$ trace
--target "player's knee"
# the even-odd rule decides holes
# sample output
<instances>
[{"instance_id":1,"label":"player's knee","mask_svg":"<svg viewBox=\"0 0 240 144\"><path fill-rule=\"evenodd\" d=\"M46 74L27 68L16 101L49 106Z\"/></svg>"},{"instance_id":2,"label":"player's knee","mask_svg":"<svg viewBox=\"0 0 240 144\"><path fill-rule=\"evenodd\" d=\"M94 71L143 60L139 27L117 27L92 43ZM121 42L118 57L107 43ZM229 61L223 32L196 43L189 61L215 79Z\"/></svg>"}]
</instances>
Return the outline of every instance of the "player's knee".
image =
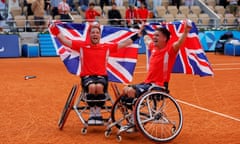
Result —
<instances>
[{"instance_id":1,"label":"player's knee","mask_svg":"<svg viewBox=\"0 0 240 144\"><path fill-rule=\"evenodd\" d=\"M134 88L130 86L128 86L124 88L123 91L123 95L125 95L129 97L135 97L135 93L136 93Z\"/></svg>"},{"instance_id":2,"label":"player's knee","mask_svg":"<svg viewBox=\"0 0 240 144\"><path fill-rule=\"evenodd\" d=\"M95 93L96 89L96 85L94 84L89 84L88 87L88 92L91 93Z\"/></svg>"},{"instance_id":3,"label":"player's knee","mask_svg":"<svg viewBox=\"0 0 240 144\"><path fill-rule=\"evenodd\" d=\"M104 85L100 83L99 83L97 84L96 85L96 92L99 93L104 93Z\"/></svg>"}]
</instances>

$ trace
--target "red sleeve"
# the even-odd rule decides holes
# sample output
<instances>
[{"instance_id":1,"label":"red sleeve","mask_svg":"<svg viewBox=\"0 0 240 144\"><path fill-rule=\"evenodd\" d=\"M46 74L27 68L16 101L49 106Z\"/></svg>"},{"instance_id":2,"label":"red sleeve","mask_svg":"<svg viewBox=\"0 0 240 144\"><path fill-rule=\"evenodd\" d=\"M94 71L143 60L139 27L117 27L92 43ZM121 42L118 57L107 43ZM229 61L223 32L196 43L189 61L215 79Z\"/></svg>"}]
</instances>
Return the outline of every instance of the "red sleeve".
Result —
<instances>
[{"instance_id":1,"label":"red sleeve","mask_svg":"<svg viewBox=\"0 0 240 144\"><path fill-rule=\"evenodd\" d=\"M107 44L109 48L111 54L112 53L116 53L118 50L118 43L110 43L112 44Z\"/></svg>"},{"instance_id":2,"label":"red sleeve","mask_svg":"<svg viewBox=\"0 0 240 144\"><path fill-rule=\"evenodd\" d=\"M144 11L144 18L147 19L149 14L149 12L146 8Z\"/></svg>"},{"instance_id":3,"label":"red sleeve","mask_svg":"<svg viewBox=\"0 0 240 144\"><path fill-rule=\"evenodd\" d=\"M177 51L176 53L173 47L173 45L168 45L168 49L169 55L175 55L179 52Z\"/></svg>"},{"instance_id":4,"label":"red sleeve","mask_svg":"<svg viewBox=\"0 0 240 144\"><path fill-rule=\"evenodd\" d=\"M137 9L137 17L140 18L141 18L141 13L142 13L141 9Z\"/></svg>"},{"instance_id":5,"label":"red sleeve","mask_svg":"<svg viewBox=\"0 0 240 144\"><path fill-rule=\"evenodd\" d=\"M103 43L105 44L101 44L107 51L108 49L110 53L116 53L118 50L118 43Z\"/></svg>"},{"instance_id":6,"label":"red sleeve","mask_svg":"<svg viewBox=\"0 0 240 144\"><path fill-rule=\"evenodd\" d=\"M86 10L85 14L85 18L88 19L90 18L89 11L90 10Z\"/></svg>"},{"instance_id":7,"label":"red sleeve","mask_svg":"<svg viewBox=\"0 0 240 144\"><path fill-rule=\"evenodd\" d=\"M135 18L138 18L138 14L136 9L134 9L134 14Z\"/></svg>"},{"instance_id":8,"label":"red sleeve","mask_svg":"<svg viewBox=\"0 0 240 144\"><path fill-rule=\"evenodd\" d=\"M72 40L72 48L71 49L78 51L80 51L80 48L85 45L86 45L86 42L85 42L78 40Z\"/></svg>"},{"instance_id":9,"label":"red sleeve","mask_svg":"<svg viewBox=\"0 0 240 144\"><path fill-rule=\"evenodd\" d=\"M128 19L129 17L129 11L127 9L125 13L125 18Z\"/></svg>"},{"instance_id":10,"label":"red sleeve","mask_svg":"<svg viewBox=\"0 0 240 144\"><path fill-rule=\"evenodd\" d=\"M128 24L130 22L129 18L130 18L129 14L129 10L126 10L125 15L125 19L127 19Z\"/></svg>"},{"instance_id":11,"label":"red sleeve","mask_svg":"<svg viewBox=\"0 0 240 144\"><path fill-rule=\"evenodd\" d=\"M96 11L95 12L95 16L100 16L100 13Z\"/></svg>"}]
</instances>

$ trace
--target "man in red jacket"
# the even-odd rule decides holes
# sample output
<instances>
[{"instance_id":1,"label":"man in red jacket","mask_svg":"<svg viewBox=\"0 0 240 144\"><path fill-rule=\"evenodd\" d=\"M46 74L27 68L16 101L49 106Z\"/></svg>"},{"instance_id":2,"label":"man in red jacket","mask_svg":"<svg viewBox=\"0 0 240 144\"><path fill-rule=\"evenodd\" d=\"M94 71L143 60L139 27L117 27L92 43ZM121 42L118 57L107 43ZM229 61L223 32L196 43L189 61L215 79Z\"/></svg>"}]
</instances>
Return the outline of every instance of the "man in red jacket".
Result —
<instances>
[{"instance_id":1,"label":"man in red jacket","mask_svg":"<svg viewBox=\"0 0 240 144\"><path fill-rule=\"evenodd\" d=\"M139 22L141 23L144 22L145 23L146 22L149 15L149 12L147 8L146 9L146 4L143 2L141 2L141 5L139 9L137 10Z\"/></svg>"},{"instance_id":2,"label":"man in red jacket","mask_svg":"<svg viewBox=\"0 0 240 144\"><path fill-rule=\"evenodd\" d=\"M127 26L130 27L136 24L137 24L137 19L138 15L137 17L137 11L133 5L129 5L129 7L126 11L125 17Z\"/></svg>"},{"instance_id":3,"label":"man in red jacket","mask_svg":"<svg viewBox=\"0 0 240 144\"><path fill-rule=\"evenodd\" d=\"M85 14L85 18L87 22L94 22L96 20L96 16L101 16L99 15L101 14L94 9L95 4L92 2L90 4L89 2L89 7L86 11Z\"/></svg>"}]
</instances>

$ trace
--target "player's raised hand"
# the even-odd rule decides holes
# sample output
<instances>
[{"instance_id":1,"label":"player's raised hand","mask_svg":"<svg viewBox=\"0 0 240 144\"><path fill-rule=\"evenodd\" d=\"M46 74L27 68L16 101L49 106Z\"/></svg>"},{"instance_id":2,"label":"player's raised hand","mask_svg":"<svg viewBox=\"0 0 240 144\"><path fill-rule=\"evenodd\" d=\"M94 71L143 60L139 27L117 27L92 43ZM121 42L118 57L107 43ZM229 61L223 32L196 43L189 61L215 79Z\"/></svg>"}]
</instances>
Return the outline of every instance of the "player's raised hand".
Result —
<instances>
[{"instance_id":1,"label":"player's raised hand","mask_svg":"<svg viewBox=\"0 0 240 144\"><path fill-rule=\"evenodd\" d=\"M192 26L192 21L190 19L186 19L184 22L185 26L185 32L188 33L189 33L192 28L193 24Z\"/></svg>"},{"instance_id":2,"label":"player's raised hand","mask_svg":"<svg viewBox=\"0 0 240 144\"><path fill-rule=\"evenodd\" d=\"M49 28L52 35L57 36L60 32L59 28L57 26L58 23L62 23L59 21L52 21L50 25L49 23Z\"/></svg>"},{"instance_id":3,"label":"player's raised hand","mask_svg":"<svg viewBox=\"0 0 240 144\"><path fill-rule=\"evenodd\" d=\"M143 36L147 34L145 30L145 27L146 23L144 22L142 22L140 26L140 28L138 32L139 37Z\"/></svg>"}]
</instances>

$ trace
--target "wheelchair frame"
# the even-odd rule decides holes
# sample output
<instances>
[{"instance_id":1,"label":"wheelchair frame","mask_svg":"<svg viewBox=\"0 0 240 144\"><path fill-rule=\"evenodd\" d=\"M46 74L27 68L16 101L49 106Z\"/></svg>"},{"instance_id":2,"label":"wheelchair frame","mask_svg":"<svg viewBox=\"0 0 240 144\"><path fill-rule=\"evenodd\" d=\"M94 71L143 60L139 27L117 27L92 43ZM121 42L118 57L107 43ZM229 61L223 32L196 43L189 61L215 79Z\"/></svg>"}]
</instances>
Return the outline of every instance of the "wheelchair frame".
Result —
<instances>
[{"instance_id":1,"label":"wheelchair frame","mask_svg":"<svg viewBox=\"0 0 240 144\"><path fill-rule=\"evenodd\" d=\"M75 103L75 100L78 92L79 86L79 84L74 84L70 92L59 119L58 124L59 129L62 130L66 121L71 110L74 110L76 113L80 121L83 125L83 129L82 127L81 132L82 134L86 134L87 133L87 129L89 125L87 122L88 121L87 119L89 115L90 111L90 107L88 106L87 102L94 102L105 101L105 106L104 104L101 108L101 112L102 114L107 113L109 113L109 116L105 115L102 115L105 117L103 118L104 124L102 125L108 125L108 123L110 123L111 112L112 106L114 103L114 102L111 97L107 92L105 92L106 98L102 100L87 100L86 98L86 94L87 94L82 88L82 90ZM103 126L101 125L92 125L95 126Z\"/></svg>"},{"instance_id":2,"label":"wheelchair frame","mask_svg":"<svg viewBox=\"0 0 240 144\"><path fill-rule=\"evenodd\" d=\"M110 136L113 127L117 127L119 129L116 135L117 142L122 140L121 133L123 132L127 132L128 129L135 127L146 137L151 140L155 142L165 142L173 140L180 132L182 128L183 122L183 116L182 111L179 105L175 99L170 95L168 89L160 87L154 87L149 91L143 94L138 98L137 97L131 111L121 100L120 94L117 86L113 84L112 87L114 91L115 96L118 97L113 106L111 114L112 123L108 126L105 132L105 136L108 137ZM131 117L135 118L134 119L134 125L129 125L130 120L131 122ZM155 90L157 88L160 90Z\"/></svg>"}]
</instances>

